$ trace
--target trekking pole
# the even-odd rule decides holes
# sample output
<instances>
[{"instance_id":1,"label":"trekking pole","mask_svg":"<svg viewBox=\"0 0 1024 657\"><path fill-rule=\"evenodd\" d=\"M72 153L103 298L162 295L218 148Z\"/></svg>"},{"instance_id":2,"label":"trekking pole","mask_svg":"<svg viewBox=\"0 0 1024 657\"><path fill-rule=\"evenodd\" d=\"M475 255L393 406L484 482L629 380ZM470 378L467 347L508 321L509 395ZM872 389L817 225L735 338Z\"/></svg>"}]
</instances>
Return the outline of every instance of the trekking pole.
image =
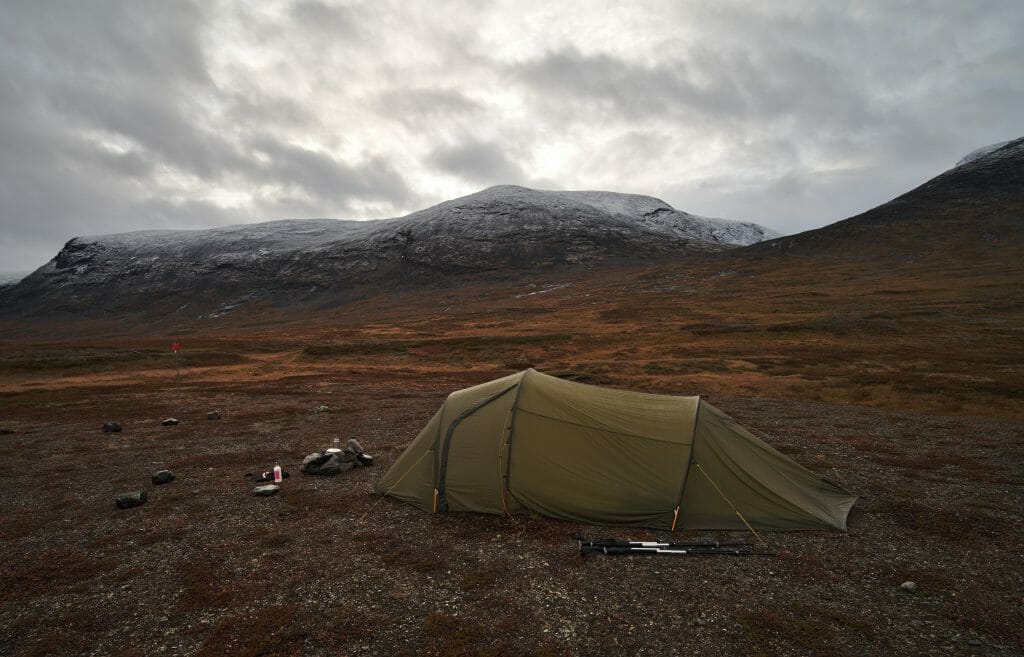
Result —
<instances>
[{"instance_id":1,"label":"trekking pole","mask_svg":"<svg viewBox=\"0 0 1024 657\"><path fill-rule=\"evenodd\" d=\"M650 541L626 541L608 538L602 539L588 539L578 536L572 536L578 542L581 555L596 554L664 554L687 555L711 555L716 554L741 556L766 553L756 552L753 544L745 542L732 542L728 543L712 542L680 542L674 543Z\"/></svg>"},{"instance_id":2,"label":"trekking pole","mask_svg":"<svg viewBox=\"0 0 1024 657\"><path fill-rule=\"evenodd\" d=\"M595 547L627 547L648 548L652 547L667 548L712 547L735 547L752 546L750 542L729 542L725 543L716 541L694 542L671 542L649 541L629 541L610 538L587 539L576 534L570 537L582 546Z\"/></svg>"}]
</instances>

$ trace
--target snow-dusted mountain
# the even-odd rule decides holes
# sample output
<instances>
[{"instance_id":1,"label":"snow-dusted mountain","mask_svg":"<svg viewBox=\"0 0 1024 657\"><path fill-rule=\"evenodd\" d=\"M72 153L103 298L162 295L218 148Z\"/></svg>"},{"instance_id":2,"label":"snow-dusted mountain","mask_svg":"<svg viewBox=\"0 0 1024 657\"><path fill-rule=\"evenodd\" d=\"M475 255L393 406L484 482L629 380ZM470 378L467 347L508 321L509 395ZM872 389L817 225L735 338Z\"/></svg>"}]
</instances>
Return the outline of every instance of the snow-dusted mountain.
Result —
<instances>
[{"instance_id":1,"label":"snow-dusted mountain","mask_svg":"<svg viewBox=\"0 0 1024 657\"><path fill-rule=\"evenodd\" d=\"M554 192L499 185L398 218L372 221L346 221L327 219L289 220L196 231L152 231L74 238L51 261L13 287L0 292L0 313L7 316L62 311L91 313L159 307L173 312L210 313L260 299L277 303L317 303L347 295L359 286L398 287L414 284L442 284L461 276L493 272L512 274L544 268L591 266L601 263L648 261L723 250L775 236L772 231L756 224L702 218L679 211L655 198L606 192Z\"/></svg>"}]
</instances>

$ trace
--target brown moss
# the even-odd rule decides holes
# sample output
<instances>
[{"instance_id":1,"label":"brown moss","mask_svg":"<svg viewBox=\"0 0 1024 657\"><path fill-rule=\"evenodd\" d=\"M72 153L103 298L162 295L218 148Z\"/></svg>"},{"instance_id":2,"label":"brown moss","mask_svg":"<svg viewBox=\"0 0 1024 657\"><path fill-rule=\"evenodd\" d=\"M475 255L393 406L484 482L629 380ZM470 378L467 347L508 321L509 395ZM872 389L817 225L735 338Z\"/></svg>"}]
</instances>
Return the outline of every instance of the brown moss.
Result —
<instances>
[{"instance_id":1,"label":"brown moss","mask_svg":"<svg viewBox=\"0 0 1024 657\"><path fill-rule=\"evenodd\" d=\"M309 635L309 630L301 620L299 607L291 605L277 605L261 609L252 614L230 615L222 618L203 642L198 651L198 657L262 657L272 655L282 657L299 657L306 654L305 641Z\"/></svg>"},{"instance_id":2,"label":"brown moss","mask_svg":"<svg viewBox=\"0 0 1024 657\"><path fill-rule=\"evenodd\" d=\"M178 565L180 588L178 596L178 607L183 610L191 610L207 608L226 608L235 597L236 591L235 583L225 572L221 565L209 558L186 561Z\"/></svg>"}]
</instances>

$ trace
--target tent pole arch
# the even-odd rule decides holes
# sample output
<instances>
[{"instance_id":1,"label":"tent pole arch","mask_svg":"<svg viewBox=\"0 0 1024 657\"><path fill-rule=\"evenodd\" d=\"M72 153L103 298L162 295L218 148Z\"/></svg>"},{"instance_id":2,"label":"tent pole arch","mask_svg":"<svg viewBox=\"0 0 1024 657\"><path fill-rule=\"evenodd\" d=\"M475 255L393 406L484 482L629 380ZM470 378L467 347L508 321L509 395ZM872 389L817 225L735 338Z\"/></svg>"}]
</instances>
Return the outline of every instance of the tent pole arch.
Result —
<instances>
[{"instance_id":1,"label":"tent pole arch","mask_svg":"<svg viewBox=\"0 0 1024 657\"><path fill-rule=\"evenodd\" d=\"M459 414L451 423L446 430L440 456L440 462L435 493L435 511L447 511L447 506L446 491L445 491L449 453L454 432L460 423L484 407L498 399L521 384L518 382L488 397Z\"/></svg>"},{"instance_id":2,"label":"tent pole arch","mask_svg":"<svg viewBox=\"0 0 1024 657\"><path fill-rule=\"evenodd\" d=\"M505 467L502 484L503 486L502 497L503 503L507 512L508 506L508 499L512 494L510 490L510 481L511 459L512 453L511 449L513 437L515 430L516 419L522 391L525 385L527 379L532 369L526 369L518 384L518 388L510 410L511 416L505 442Z\"/></svg>"},{"instance_id":3,"label":"tent pole arch","mask_svg":"<svg viewBox=\"0 0 1024 657\"><path fill-rule=\"evenodd\" d=\"M701 410L702 402L698 396L690 433L691 437L691 441L686 466L682 468L682 477L680 483L679 492L677 498L677 503L673 511L673 518L670 531L675 532L678 519L686 489L686 484L690 470L694 464L694 452L696 447L698 419Z\"/></svg>"},{"instance_id":4,"label":"tent pole arch","mask_svg":"<svg viewBox=\"0 0 1024 657\"><path fill-rule=\"evenodd\" d=\"M503 425L502 434L498 444L498 452L497 456L499 465L498 470L498 478L499 494L501 499L503 511L508 518L514 520L513 514L509 511L507 481L507 463L509 455L508 450L508 439L511 432L514 419L515 407L514 409L515 401L513 401L513 407L509 409L505 423Z\"/></svg>"}]
</instances>

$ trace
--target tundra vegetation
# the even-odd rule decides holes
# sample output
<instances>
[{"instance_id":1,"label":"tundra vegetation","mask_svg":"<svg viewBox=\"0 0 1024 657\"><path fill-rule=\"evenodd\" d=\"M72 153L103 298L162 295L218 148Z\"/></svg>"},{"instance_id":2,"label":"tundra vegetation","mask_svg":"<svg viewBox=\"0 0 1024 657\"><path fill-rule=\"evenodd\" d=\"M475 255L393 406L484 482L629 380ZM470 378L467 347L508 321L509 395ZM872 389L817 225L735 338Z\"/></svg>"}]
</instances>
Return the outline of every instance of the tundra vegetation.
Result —
<instances>
[{"instance_id":1,"label":"tundra vegetation","mask_svg":"<svg viewBox=\"0 0 1024 657\"><path fill-rule=\"evenodd\" d=\"M4 521L0 645L8 655L143 654L252 655L573 655L683 653L775 655L1016 654L1023 648L1020 561L1024 418L1024 327L1018 268L942 267L928 259L892 265L884 272L839 261L702 261L380 293L332 310L232 314L168 332L101 318L26 330L26 324L6 325L0 347L0 438L0 500ZM593 527L529 516L432 515L372 494L371 485L424 425L448 392L528 367L598 385L672 394L701 394L798 462L861 495L846 532L769 533L774 557L579 557L570 534L638 539L670 538L662 532ZM329 479L298 474L302 457L352 435L378 462ZM269 470L277 462L293 474L274 498L254 498L247 474ZM128 511L113 508L116 494L148 489L149 503ZM676 539L746 539L740 532L682 532ZM155 489L148 477L160 468L174 471L177 480ZM176 379L170 337L181 339L181 379ZM121 433L101 432L110 418L124 425Z\"/></svg>"}]
</instances>

